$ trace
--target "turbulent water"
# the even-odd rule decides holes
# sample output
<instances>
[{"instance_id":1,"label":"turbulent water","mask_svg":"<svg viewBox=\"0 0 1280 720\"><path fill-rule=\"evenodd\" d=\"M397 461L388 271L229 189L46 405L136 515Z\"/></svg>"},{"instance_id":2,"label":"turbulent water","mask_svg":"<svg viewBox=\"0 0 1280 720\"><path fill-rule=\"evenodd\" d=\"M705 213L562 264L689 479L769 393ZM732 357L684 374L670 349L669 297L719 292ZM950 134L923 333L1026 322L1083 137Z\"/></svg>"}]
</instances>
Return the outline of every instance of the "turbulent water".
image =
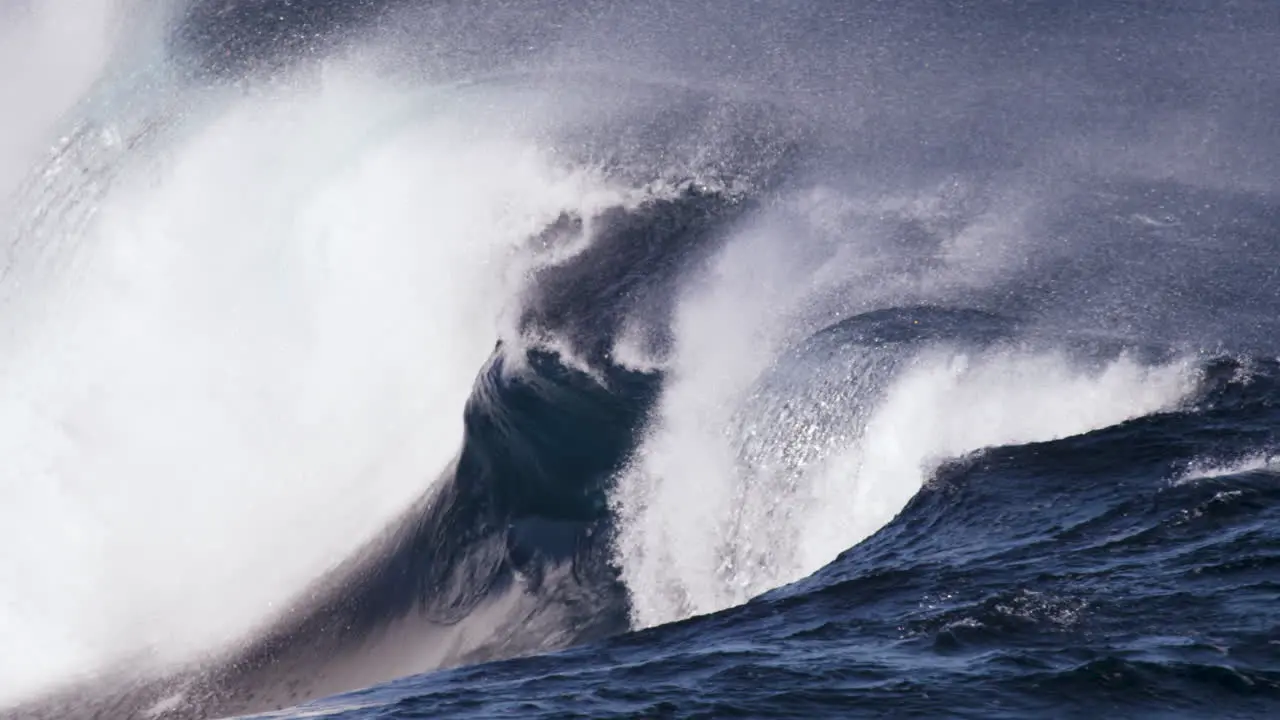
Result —
<instances>
[{"instance_id":1,"label":"turbulent water","mask_svg":"<svg viewBox=\"0 0 1280 720\"><path fill-rule=\"evenodd\" d=\"M1271 2L567 2L0 0L0 238L0 718L826 717L1271 717L1280 712L1280 19Z\"/></svg>"}]
</instances>

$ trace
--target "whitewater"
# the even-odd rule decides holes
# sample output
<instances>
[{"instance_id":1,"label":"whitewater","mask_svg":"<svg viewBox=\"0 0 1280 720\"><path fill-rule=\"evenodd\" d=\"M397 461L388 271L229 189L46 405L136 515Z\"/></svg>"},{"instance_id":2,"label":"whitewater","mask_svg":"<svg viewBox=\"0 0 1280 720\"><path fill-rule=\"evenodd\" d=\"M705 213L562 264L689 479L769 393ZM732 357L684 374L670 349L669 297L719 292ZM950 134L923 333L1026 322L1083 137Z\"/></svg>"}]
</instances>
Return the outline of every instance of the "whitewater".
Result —
<instances>
[{"instance_id":1,"label":"whitewater","mask_svg":"<svg viewBox=\"0 0 1280 720\"><path fill-rule=\"evenodd\" d=\"M1275 21L1263 3L1089 4L1074 10L933 3L644 4L0 1L0 238L0 718L310 717L1032 715L1265 716L1280 705L1275 567L1280 379L1277 171Z\"/></svg>"}]
</instances>

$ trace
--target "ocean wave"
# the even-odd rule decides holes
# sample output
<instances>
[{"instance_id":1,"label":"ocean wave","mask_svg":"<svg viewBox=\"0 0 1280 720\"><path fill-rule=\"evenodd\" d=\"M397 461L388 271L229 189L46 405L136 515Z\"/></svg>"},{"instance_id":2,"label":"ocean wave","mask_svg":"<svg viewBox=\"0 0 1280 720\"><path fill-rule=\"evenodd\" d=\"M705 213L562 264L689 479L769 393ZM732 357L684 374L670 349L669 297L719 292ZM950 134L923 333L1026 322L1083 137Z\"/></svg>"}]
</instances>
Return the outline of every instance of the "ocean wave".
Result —
<instances>
[{"instance_id":1,"label":"ocean wave","mask_svg":"<svg viewBox=\"0 0 1280 720\"><path fill-rule=\"evenodd\" d=\"M0 7L0 86L20 109L0 127L0 457L0 645L0 716L195 718L268 711L354 691L283 716L506 714L838 716L889 705L905 713L976 715L1234 710L1257 715L1275 700L1276 416L1280 405L1275 170L1266 56L1269 20L1245 6L1208 13L1030 10L1021 18L914 2L753 6L715 1L681 9L645 4L173 2ZM21 68L37 61L50 70L42 83Z\"/></svg>"}]
</instances>

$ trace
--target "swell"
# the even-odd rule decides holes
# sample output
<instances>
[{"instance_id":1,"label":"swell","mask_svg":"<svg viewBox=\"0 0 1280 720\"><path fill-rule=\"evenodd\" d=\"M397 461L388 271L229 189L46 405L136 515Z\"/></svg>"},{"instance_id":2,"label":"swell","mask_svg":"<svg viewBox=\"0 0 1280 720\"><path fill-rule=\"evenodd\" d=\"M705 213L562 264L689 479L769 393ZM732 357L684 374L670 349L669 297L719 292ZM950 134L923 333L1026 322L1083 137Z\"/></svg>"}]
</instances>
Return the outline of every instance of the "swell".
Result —
<instances>
[{"instance_id":1,"label":"swell","mask_svg":"<svg viewBox=\"0 0 1280 720\"><path fill-rule=\"evenodd\" d=\"M1221 713L1244 717L1263 716L1280 695L1273 636L1276 616L1266 603L1274 589L1276 512L1280 511L1275 469L1249 462L1234 472L1227 467L1256 452L1275 452L1278 401L1274 363L1221 358L1202 364L1197 386L1182 402L1157 413L1055 440L985 448L939 464L919 491L889 523L812 575L733 607L609 639L570 651L451 670L314 706L320 712L367 701L405 713L463 716L523 702L534 717L553 717L572 711L603 717L738 713L770 717L847 715L884 702L911 713L986 717L995 692L1001 711L1014 715L1111 711ZM1203 478L1191 469L1214 457L1223 471ZM687 692L688 678L697 678L699 693ZM1238 433L1224 418L1241 419Z\"/></svg>"}]
</instances>

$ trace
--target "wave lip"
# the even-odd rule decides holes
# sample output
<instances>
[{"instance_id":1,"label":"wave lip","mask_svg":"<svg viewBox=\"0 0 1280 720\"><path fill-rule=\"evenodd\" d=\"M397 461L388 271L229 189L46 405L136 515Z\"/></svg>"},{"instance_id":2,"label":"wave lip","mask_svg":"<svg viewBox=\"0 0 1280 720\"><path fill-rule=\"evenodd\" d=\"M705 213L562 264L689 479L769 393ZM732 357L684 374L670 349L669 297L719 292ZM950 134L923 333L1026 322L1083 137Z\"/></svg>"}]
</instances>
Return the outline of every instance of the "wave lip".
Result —
<instances>
[{"instance_id":1,"label":"wave lip","mask_svg":"<svg viewBox=\"0 0 1280 720\"><path fill-rule=\"evenodd\" d=\"M1197 388L1198 368L1189 360L1150 365L1124 350L1076 357L1064 350L1020 345L1017 321L984 312L927 307L903 307L862 313L821 330L728 394L708 392L708 379L695 374L680 376L680 337L675 343L676 365L647 437L621 482L619 559L641 627L726 608L812 573L889 522L927 482L938 465L987 447L1047 441L1083 433L1179 406Z\"/></svg>"}]
</instances>

